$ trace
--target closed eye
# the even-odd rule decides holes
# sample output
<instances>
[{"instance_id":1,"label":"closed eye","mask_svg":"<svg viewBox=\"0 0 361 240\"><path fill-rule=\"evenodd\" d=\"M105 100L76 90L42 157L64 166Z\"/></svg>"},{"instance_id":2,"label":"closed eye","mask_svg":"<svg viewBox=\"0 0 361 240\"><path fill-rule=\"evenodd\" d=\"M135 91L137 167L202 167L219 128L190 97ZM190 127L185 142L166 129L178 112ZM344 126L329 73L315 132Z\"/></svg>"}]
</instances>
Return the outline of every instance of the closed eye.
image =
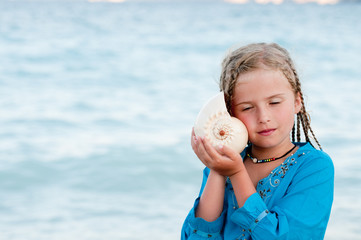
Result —
<instances>
[{"instance_id":1,"label":"closed eye","mask_svg":"<svg viewBox=\"0 0 361 240\"><path fill-rule=\"evenodd\" d=\"M247 111L253 108L251 107L246 107L241 110L243 111Z\"/></svg>"},{"instance_id":2,"label":"closed eye","mask_svg":"<svg viewBox=\"0 0 361 240\"><path fill-rule=\"evenodd\" d=\"M276 105L282 103L280 101L277 101L269 103L272 105Z\"/></svg>"}]
</instances>

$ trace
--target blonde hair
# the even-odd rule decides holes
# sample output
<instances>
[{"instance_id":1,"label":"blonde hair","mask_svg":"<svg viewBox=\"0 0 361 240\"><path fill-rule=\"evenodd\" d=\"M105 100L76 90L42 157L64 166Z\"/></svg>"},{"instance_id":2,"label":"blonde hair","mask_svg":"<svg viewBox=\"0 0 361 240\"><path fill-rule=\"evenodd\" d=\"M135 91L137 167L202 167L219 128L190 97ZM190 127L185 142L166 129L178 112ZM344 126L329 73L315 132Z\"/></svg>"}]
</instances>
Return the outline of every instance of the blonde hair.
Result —
<instances>
[{"instance_id":1,"label":"blonde hair","mask_svg":"<svg viewBox=\"0 0 361 240\"><path fill-rule=\"evenodd\" d=\"M274 43L266 44L268 43L254 43L239 48L229 53L222 62L222 70L220 78L220 90L225 93L225 99L228 110L232 115L231 106L232 98L237 81L238 76L247 72L249 72L265 67L276 70L280 70L288 80L293 90L295 95L299 94L300 96L302 106L300 111L297 115L297 124L294 125L292 131L292 141L294 141L297 136L297 141L301 142L301 132L300 128L301 124L306 142L311 143L309 133L310 133L320 149L322 148L315 135L310 125L310 116L307 112L305 107L303 94L301 88L301 84L294 64L287 50Z\"/></svg>"}]
</instances>

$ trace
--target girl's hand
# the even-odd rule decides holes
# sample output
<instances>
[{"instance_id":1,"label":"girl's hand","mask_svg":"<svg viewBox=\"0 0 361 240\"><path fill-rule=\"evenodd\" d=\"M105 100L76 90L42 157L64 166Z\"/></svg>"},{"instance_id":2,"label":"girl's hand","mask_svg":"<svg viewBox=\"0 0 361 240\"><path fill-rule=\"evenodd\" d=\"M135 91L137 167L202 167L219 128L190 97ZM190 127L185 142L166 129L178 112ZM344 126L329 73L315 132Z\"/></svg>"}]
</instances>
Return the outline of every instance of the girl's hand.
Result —
<instances>
[{"instance_id":1,"label":"girl's hand","mask_svg":"<svg viewBox=\"0 0 361 240\"><path fill-rule=\"evenodd\" d=\"M191 142L192 148L195 153L205 166L224 176L231 176L241 171L245 170L242 157L227 146L220 146L216 148L212 146L206 138L202 138L195 136L194 130L192 130L192 137Z\"/></svg>"}]
</instances>

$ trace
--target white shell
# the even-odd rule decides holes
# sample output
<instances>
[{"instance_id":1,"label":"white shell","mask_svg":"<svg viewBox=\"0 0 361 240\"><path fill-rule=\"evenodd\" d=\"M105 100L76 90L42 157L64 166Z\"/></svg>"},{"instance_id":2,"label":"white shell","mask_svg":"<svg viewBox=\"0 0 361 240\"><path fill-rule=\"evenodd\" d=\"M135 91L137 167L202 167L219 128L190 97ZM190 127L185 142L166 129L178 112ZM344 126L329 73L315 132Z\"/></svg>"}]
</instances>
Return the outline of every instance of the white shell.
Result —
<instances>
[{"instance_id":1,"label":"white shell","mask_svg":"<svg viewBox=\"0 0 361 240\"><path fill-rule=\"evenodd\" d=\"M211 142L213 146L224 145L229 147L235 151L239 153L243 151L247 144L248 140L248 133L246 128L244 124L238 119L234 117L231 117L227 110L224 98L224 93L220 92L215 96L208 101L203 107L199 113L194 126L194 131L196 136L202 137L206 137Z\"/></svg>"}]
</instances>

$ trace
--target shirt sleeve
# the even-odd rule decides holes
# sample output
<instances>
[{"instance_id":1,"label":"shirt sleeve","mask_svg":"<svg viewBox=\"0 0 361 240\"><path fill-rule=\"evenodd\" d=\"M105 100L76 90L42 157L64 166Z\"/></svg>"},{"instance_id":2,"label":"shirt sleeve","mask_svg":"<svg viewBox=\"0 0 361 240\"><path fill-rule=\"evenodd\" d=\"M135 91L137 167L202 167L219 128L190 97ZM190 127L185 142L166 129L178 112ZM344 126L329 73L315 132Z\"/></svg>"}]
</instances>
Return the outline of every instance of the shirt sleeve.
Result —
<instances>
[{"instance_id":1,"label":"shirt sleeve","mask_svg":"<svg viewBox=\"0 0 361 240\"><path fill-rule=\"evenodd\" d=\"M207 181L210 170L206 167L203 172L203 179L201 189L198 198L196 199L193 207L187 216L185 220L182 228L181 239L186 240L206 239L219 240L223 239L222 232L224 223L226 216L226 211L224 206L222 213L214 222L209 222L201 218L195 217L195 212L198 206L200 197L204 189L205 185Z\"/></svg>"},{"instance_id":2,"label":"shirt sleeve","mask_svg":"<svg viewBox=\"0 0 361 240\"><path fill-rule=\"evenodd\" d=\"M248 198L243 207L236 210L231 217L232 221L246 230L254 240L266 239L270 240L275 239L323 239L330 213L333 199L334 168L331 160L325 153L321 152L315 155L300 167L289 185L284 195L268 209L266 205L258 193L253 194Z\"/></svg>"}]
</instances>

